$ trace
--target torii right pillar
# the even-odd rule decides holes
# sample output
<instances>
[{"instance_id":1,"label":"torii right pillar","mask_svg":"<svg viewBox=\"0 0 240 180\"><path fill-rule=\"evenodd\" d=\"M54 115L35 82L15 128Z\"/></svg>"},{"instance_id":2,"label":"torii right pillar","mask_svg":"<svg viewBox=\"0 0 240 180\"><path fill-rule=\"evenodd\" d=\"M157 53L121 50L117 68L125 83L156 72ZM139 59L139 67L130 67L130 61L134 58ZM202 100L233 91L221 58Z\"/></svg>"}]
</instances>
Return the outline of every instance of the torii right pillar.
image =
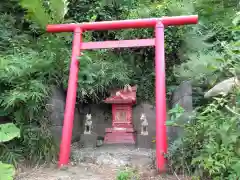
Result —
<instances>
[{"instance_id":1,"label":"torii right pillar","mask_svg":"<svg viewBox=\"0 0 240 180\"><path fill-rule=\"evenodd\" d=\"M155 82L156 114L156 155L157 169L162 171L165 172L166 170L166 159L164 158L164 154L167 153L167 132L165 122L166 124L166 94L165 73L165 62L164 41L164 26L162 22L158 21L155 26ZM161 153L157 151L162 150Z\"/></svg>"}]
</instances>

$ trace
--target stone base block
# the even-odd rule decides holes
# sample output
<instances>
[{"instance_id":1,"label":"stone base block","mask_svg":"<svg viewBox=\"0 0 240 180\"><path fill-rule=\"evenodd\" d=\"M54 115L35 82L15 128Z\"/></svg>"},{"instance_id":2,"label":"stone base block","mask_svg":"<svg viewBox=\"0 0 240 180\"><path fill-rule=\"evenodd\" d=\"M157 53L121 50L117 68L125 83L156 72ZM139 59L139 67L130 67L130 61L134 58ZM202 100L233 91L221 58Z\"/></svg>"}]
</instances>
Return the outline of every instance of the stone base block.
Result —
<instances>
[{"instance_id":1,"label":"stone base block","mask_svg":"<svg viewBox=\"0 0 240 180\"><path fill-rule=\"evenodd\" d=\"M86 148L96 148L97 142L97 135L93 134L82 134L81 136L80 143L81 147Z\"/></svg>"},{"instance_id":2,"label":"stone base block","mask_svg":"<svg viewBox=\"0 0 240 180\"><path fill-rule=\"evenodd\" d=\"M54 140L57 145L60 145L62 136L62 128L64 127L60 126L51 126L50 128L52 136L53 136ZM72 138L71 142L73 143L74 142L78 142L80 138L80 132L75 131L74 130L72 134Z\"/></svg>"},{"instance_id":3,"label":"stone base block","mask_svg":"<svg viewBox=\"0 0 240 180\"><path fill-rule=\"evenodd\" d=\"M137 147L140 148L151 149L153 148L153 144L151 136L147 135L146 136L139 134L137 134Z\"/></svg>"},{"instance_id":4,"label":"stone base block","mask_svg":"<svg viewBox=\"0 0 240 180\"><path fill-rule=\"evenodd\" d=\"M136 138L135 133L121 132L113 132L111 133L106 133L104 139L104 144L135 144L136 142Z\"/></svg>"}]
</instances>

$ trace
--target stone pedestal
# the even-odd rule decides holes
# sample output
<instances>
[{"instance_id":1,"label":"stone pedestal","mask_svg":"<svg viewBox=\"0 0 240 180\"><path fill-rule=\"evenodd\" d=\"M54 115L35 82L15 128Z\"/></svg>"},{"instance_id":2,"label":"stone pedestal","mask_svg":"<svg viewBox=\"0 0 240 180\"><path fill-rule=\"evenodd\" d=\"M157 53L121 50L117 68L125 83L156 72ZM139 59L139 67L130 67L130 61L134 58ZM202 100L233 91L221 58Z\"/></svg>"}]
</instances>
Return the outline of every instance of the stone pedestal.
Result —
<instances>
[{"instance_id":1,"label":"stone pedestal","mask_svg":"<svg viewBox=\"0 0 240 180\"><path fill-rule=\"evenodd\" d=\"M104 140L104 144L135 144L136 140L136 138L134 134L132 133L127 133L122 132L118 133L106 133Z\"/></svg>"},{"instance_id":2,"label":"stone pedestal","mask_svg":"<svg viewBox=\"0 0 240 180\"><path fill-rule=\"evenodd\" d=\"M136 137L135 132L133 128L106 128L105 132L106 131L104 139L104 144L135 144L136 142Z\"/></svg>"},{"instance_id":3,"label":"stone pedestal","mask_svg":"<svg viewBox=\"0 0 240 180\"><path fill-rule=\"evenodd\" d=\"M97 135L93 134L82 134L81 136L80 143L81 147L88 148L95 148L97 144Z\"/></svg>"},{"instance_id":4,"label":"stone pedestal","mask_svg":"<svg viewBox=\"0 0 240 180\"><path fill-rule=\"evenodd\" d=\"M147 135L145 135L137 134L137 147L140 148L150 149L152 148L152 144L153 144L151 136Z\"/></svg>"}]
</instances>

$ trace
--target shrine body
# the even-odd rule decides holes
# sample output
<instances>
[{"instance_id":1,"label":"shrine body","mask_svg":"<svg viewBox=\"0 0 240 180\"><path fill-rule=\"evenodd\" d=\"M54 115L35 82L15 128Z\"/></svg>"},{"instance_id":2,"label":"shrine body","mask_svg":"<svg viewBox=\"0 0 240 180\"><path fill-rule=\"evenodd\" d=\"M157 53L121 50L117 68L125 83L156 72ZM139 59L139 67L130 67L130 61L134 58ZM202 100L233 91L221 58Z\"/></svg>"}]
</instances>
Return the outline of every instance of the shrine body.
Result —
<instances>
[{"instance_id":1,"label":"shrine body","mask_svg":"<svg viewBox=\"0 0 240 180\"><path fill-rule=\"evenodd\" d=\"M132 108L135 103L136 105L136 92L137 88L136 86L130 87L132 86L128 86L124 88L124 89L112 92L110 97L104 100L105 103L112 104L112 127L110 128L106 128L105 131L104 144L135 144L136 142L136 135L133 124L132 119Z\"/></svg>"}]
</instances>

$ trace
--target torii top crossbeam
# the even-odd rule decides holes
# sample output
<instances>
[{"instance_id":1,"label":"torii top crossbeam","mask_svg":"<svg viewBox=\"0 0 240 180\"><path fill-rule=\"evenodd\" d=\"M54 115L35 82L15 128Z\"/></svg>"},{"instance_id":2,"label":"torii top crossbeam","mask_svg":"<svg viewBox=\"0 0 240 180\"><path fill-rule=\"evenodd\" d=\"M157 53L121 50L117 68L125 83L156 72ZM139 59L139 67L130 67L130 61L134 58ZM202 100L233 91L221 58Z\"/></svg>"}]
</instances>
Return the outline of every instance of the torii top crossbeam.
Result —
<instances>
[{"instance_id":1,"label":"torii top crossbeam","mask_svg":"<svg viewBox=\"0 0 240 180\"><path fill-rule=\"evenodd\" d=\"M161 22L165 26L173 26L191 24L196 24L198 20L198 16L197 15L193 15L191 16L182 16L170 17L154 18L142 19L130 20L110 21L95 22L81 23L64 24L48 25L47 28L47 32L72 32L77 28L75 27L79 27L83 30L81 31L103 30L113 30L120 29L141 28L153 28L156 24L157 22Z\"/></svg>"},{"instance_id":2,"label":"torii top crossbeam","mask_svg":"<svg viewBox=\"0 0 240 180\"><path fill-rule=\"evenodd\" d=\"M112 48L135 47L155 46L155 94L156 102L155 100L156 114L156 164L159 171L166 171L166 161L164 153L167 153L167 134L165 122L166 120L166 95L165 72L164 38L164 28L168 26L175 26L189 24L196 24L198 21L198 15L193 15L191 16L184 16L168 17L145 19L127 20L113 21L93 22L81 23L65 24L47 25L46 30L53 33L62 32L74 32L72 48L72 53L69 77L64 119L64 123L62 133L62 138L60 147L59 162L59 166L68 164L69 160L73 125L77 88L79 65L79 61L78 57L82 54L79 51L89 49ZM130 40L111 41L95 42L82 42L82 34L84 31L103 30L129 29L132 28L155 28L155 38L150 39Z\"/></svg>"}]
</instances>

